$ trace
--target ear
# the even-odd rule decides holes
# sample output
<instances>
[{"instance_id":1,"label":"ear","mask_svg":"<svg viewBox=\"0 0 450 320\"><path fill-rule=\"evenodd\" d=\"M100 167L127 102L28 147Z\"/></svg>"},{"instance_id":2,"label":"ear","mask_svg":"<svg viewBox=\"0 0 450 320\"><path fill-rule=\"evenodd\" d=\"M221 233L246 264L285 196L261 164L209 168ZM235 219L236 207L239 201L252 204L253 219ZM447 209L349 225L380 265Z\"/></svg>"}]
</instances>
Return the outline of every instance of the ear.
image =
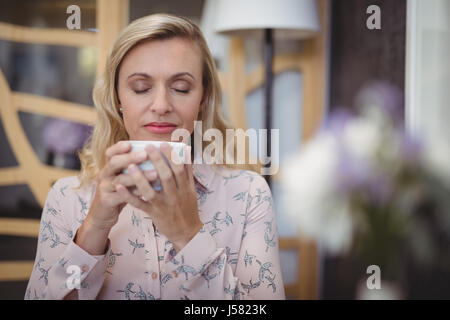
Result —
<instances>
[{"instance_id":1,"label":"ear","mask_svg":"<svg viewBox=\"0 0 450 320\"><path fill-rule=\"evenodd\" d=\"M123 116L122 107L120 99L118 97L117 95L117 97L119 108L119 113L122 118Z\"/></svg>"}]
</instances>

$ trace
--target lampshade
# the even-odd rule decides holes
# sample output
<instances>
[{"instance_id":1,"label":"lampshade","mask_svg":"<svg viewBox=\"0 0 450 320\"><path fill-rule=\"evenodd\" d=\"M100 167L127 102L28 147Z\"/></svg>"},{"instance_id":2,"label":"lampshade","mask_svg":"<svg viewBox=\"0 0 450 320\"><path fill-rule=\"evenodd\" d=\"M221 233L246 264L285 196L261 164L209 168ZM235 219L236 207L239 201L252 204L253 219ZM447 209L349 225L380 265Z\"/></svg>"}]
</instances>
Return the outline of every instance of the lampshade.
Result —
<instances>
[{"instance_id":1,"label":"lampshade","mask_svg":"<svg viewBox=\"0 0 450 320\"><path fill-rule=\"evenodd\" d=\"M226 35L246 37L247 36L254 36L266 29L273 29L275 38L280 39L304 39L312 36L320 30L316 0L217 0L217 5L215 31Z\"/></svg>"}]
</instances>

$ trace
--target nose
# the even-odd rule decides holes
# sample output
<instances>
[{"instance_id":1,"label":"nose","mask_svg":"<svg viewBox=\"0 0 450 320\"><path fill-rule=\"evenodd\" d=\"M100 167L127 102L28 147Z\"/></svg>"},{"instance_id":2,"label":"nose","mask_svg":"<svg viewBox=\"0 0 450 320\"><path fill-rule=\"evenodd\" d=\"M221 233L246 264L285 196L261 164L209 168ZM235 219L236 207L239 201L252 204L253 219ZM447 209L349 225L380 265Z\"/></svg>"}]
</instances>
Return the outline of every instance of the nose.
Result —
<instances>
[{"instance_id":1,"label":"nose","mask_svg":"<svg viewBox=\"0 0 450 320\"><path fill-rule=\"evenodd\" d=\"M155 95L155 96L150 107L151 111L161 115L165 114L172 111L172 107L169 100L167 96L167 90L163 87L161 87L156 90Z\"/></svg>"}]
</instances>

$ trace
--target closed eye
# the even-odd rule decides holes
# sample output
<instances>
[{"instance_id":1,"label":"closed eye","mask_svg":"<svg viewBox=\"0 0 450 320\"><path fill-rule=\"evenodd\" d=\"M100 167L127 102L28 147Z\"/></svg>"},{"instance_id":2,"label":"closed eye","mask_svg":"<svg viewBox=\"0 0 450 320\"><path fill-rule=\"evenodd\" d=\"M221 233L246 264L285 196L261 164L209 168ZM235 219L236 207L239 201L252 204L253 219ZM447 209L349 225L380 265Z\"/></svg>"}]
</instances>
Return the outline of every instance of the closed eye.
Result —
<instances>
[{"instance_id":1,"label":"closed eye","mask_svg":"<svg viewBox=\"0 0 450 320\"><path fill-rule=\"evenodd\" d=\"M143 90L135 90L133 91L137 94L141 94L145 93L150 89L145 89Z\"/></svg>"},{"instance_id":2,"label":"closed eye","mask_svg":"<svg viewBox=\"0 0 450 320\"><path fill-rule=\"evenodd\" d=\"M174 89L176 92L185 93L185 94L189 93L189 90Z\"/></svg>"}]
</instances>

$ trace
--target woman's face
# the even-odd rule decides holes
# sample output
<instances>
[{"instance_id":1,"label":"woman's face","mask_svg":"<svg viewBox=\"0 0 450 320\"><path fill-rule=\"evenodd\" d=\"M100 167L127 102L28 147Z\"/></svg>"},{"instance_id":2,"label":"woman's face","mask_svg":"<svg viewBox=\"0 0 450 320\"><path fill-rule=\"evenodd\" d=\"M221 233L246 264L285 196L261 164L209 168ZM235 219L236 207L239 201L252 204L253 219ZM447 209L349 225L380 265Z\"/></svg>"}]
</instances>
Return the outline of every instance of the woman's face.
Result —
<instances>
[{"instance_id":1,"label":"woman's face","mask_svg":"<svg viewBox=\"0 0 450 320\"><path fill-rule=\"evenodd\" d=\"M196 44L188 40L180 38L154 40L140 44L128 52L122 62L118 77L118 95L122 111L125 128L131 140L152 140L171 141L171 132L178 128L185 128L192 134L194 127L194 123L199 113L203 95L202 78L202 53Z\"/></svg>"}]
</instances>

